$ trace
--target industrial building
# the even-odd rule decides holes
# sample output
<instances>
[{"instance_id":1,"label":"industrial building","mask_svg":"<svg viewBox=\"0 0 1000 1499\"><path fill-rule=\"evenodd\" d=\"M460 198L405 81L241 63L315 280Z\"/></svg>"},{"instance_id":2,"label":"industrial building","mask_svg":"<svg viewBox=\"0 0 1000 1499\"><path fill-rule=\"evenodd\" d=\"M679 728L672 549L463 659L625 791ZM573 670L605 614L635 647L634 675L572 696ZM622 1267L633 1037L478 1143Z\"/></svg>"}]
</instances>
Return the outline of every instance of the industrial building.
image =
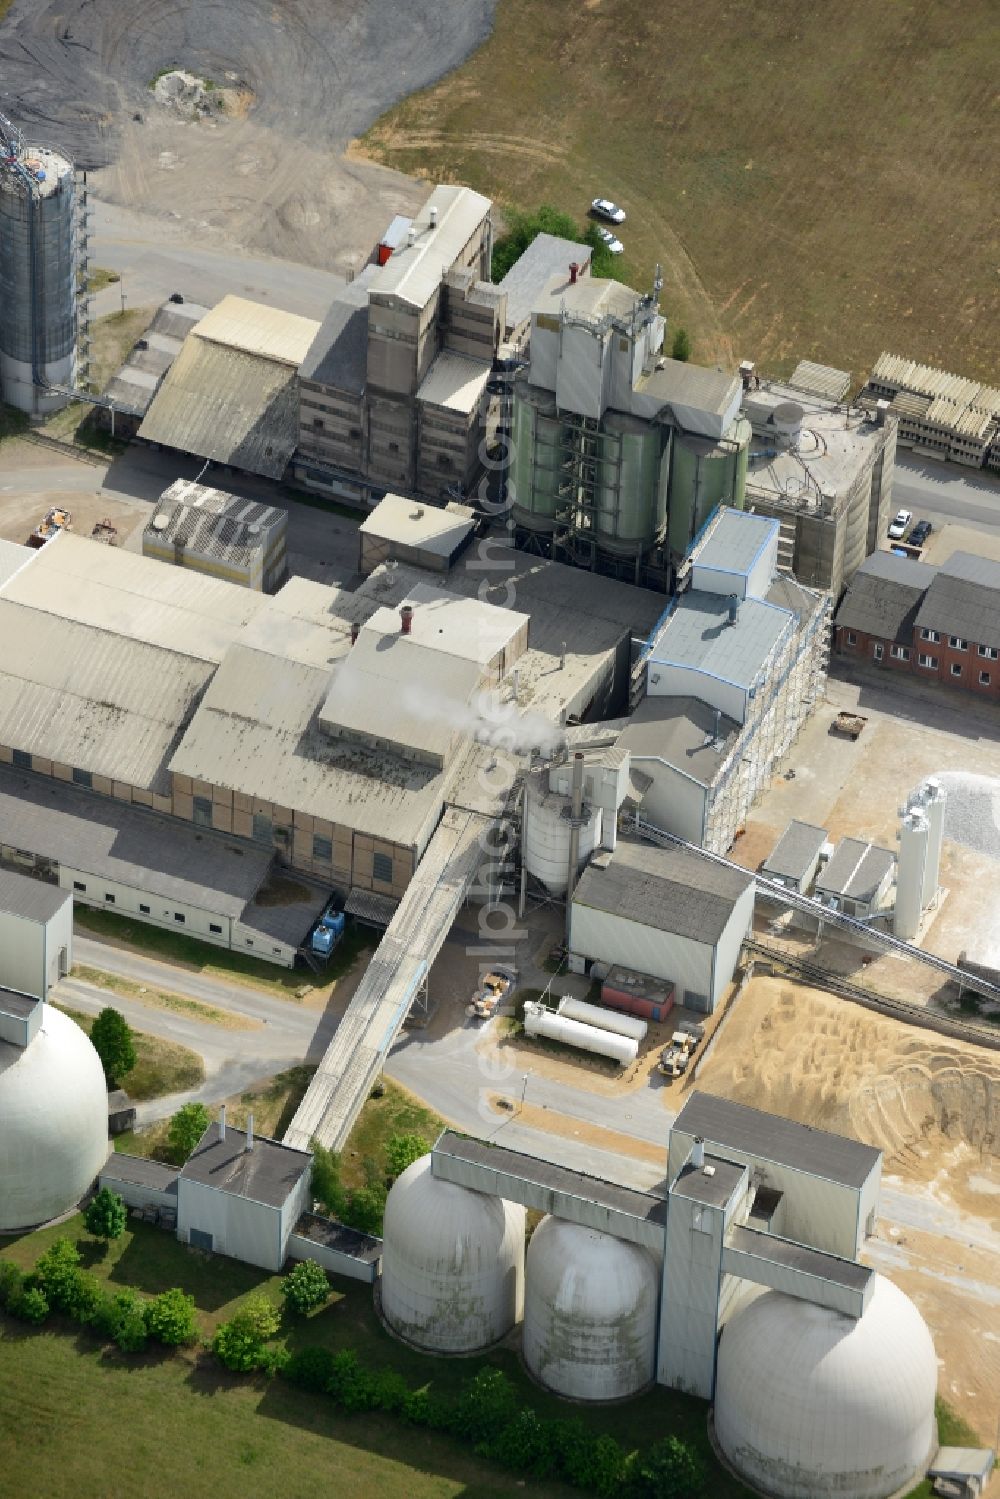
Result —
<instances>
[{"instance_id":1,"label":"industrial building","mask_svg":"<svg viewBox=\"0 0 1000 1499\"><path fill-rule=\"evenodd\" d=\"M32 1229L73 1208L90 1187L108 1154L108 1101L102 1064L84 1031L75 1022L46 1002L50 986L68 971L72 961L72 900L68 894L19 874L0 869L0 1233Z\"/></svg>"},{"instance_id":2,"label":"industrial building","mask_svg":"<svg viewBox=\"0 0 1000 1499\"><path fill-rule=\"evenodd\" d=\"M1000 564L968 553L956 552L938 566L878 552L861 567L835 615L835 644L838 654L863 659L877 666L914 673L921 678L995 698L1000 690Z\"/></svg>"},{"instance_id":3,"label":"industrial building","mask_svg":"<svg viewBox=\"0 0 1000 1499\"><path fill-rule=\"evenodd\" d=\"M526 349L531 332L531 316L539 299L555 284L567 288L589 273L591 266L591 251L588 245L541 232L531 242L498 283L499 289L506 297L506 321L504 341L510 351L520 352Z\"/></svg>"},{"instance_id":4,"label":"industrial building","mask_svg":"<svg viewBox=\"0 0 1000 1499\"><path fill-rule=\"evenodd\" d=\"M430 572L447 573L472 540L475 530L474 510L451 500L443 507L422 504L390 492L375 506L359 527L360 547L358 572L364 579L383 563L406 563Z\"/></svg>"},{"instance_id":5,"label":"industrial building","mask_svg":"<svg viewBox=\"0 0 1000 1499\"><path fill-rule=\"evenodd\" d=\"M898 443L911 448L920 455L958 463L975 468L987 467L1000 473L1000 390L884 351L872 370L864 393L876 402L885 403L899 424Z\"/></svg>"},{"instance_id":6,"label":"industrial building","mask_svg":"<svg viewBox=\"0 0 1000 1499\"><path fill-rule=\"evenodd\" d=\"M822 861L832 853L832 846L828 842L828 835L825 829L797 820L792 820L771 853L763 862L762 873L770 880L803 894L810 890Z\"/></svg>"},{"instance_id":7,"label":"industrial building","mask_svg":"<svg viewBox=\"0 0 1000 1499\"><path fill-rule=\"evenodd\" d=\"M599 853L592 858L572 893L568 947L571 954L592 962L624 965L673 984L678 1005L711 1014L728 988L753 920L754 881L751 873L743 875L682 848L658 848L619 840L614 854Z\"/></svg>"},{"instance_id":8,"label":"industrial building","mask_svg":"<svg viewBox=\"0 0 1000 1499\"><path fill-rule=\"evenodd\" d=\"M848 915L864 919L876 914L884 905L895 875L896 856L893 850L882 848L868 841L847 837L838 842L830 858L816 875L814 894L817 900Z\"/></svg>"},{"instance_id":9,"label":"industrial building","mask_svg":"<svg viewBox=\"0 0 1000 1499\"><path fill-rule=\"evenodd\" d=\"M133 346L125 361L104 389L102 402L95 409L95 417L98 423L120 439L130 439L137 434L147 411L165 376L180 353L188 334L208 313L208 308L174 294L158 310L146 330Z\"/></svg>"},{"instance_id":10,"label":"industrial building","mask_svg":"<svg viewBox=\"0 0 1000 1499\"><path fill-rule=\"evenodd\" d=\"M296 481L309 488L367 503L372 495L396 489L440 499L467 493L480 466L479 448L485 430L486 386L496 349L505 331L505 294L489 282L492 237L490 200L462 187L438 185L407 228L339 295L299 362L300 400Z\"/></svg>"},{"instance_id":11,"label":"industrial building","mask_svg":"<svg viewBox=\"0 0 1000 1499\"><path fill-rule=\"evenodd\" d=\"M289 465L298 440L298 370L320 328L317 322L229 294L194 326L159 387L137 431L140 440L202 458L236 470L280 481Z\"/></svg>"},{"instance_id":12,"label":"industrial building","mask_svg":"<svg viewBox=\"0 0 1000 1499\"><path fill-rule=\"evenodd\" d=\"M5 116L0 115L0 397L8 404L35 416L48 413L65 404L72 388L82 379L87 365L87 310L86 183L63 153L38 142L28 142Z\"/></svg>"},{"instance_id":13,"label":"industrial building","mask_svg":"<svg viewBox=\"0 0 1000 1499\"><path fill-rule=\"evenodd\" d=\"M759 381L746 366L743 412L752 429L746 481L746 507L780 522L779 565L803 584L839 596L862 562L881 543L892 515L891 495L897 433L897 421L883 409L845 403L848 375L803 361L787 382Z\"/></svg>"},{"instance_id":14,"label":"industrial building","mask_svg":"<svg viewBox=\"0 0 1000 1499\"><path fill-rule=\"evenodd\" d=\"M430 1153L401 1176L388 1196L379 1298L387 1325L411 1344L437 1354L476 1351L520 1331L524 1361L537 1380L556 1393L580 1401L622 1399L658 1382L711 1402L715 1439L732 1468L761 1491L788 1499L885 1499L920 1479L937 1446L934 1410L938 1366L929 1332L915 1307L897 1288L858 1260L877 1216L882 1154L866 1145L695 1092L671 1128L665 1191L646 1192L446 1130ZM544 1213L524 1256L524 1209Z\"/></svg>"},{"instance_id":15,"label":"industrial building","mask_svg":"<svg viewBox=\"0 0 1000 1499\"><path fill-rule=\"evenodd\" d=\"M186 480L177 480L166 489L157 503L142 535L142 555L261 592L273 593L284 580L286 572L287 511Z\"/></svg>"}]
</instances>

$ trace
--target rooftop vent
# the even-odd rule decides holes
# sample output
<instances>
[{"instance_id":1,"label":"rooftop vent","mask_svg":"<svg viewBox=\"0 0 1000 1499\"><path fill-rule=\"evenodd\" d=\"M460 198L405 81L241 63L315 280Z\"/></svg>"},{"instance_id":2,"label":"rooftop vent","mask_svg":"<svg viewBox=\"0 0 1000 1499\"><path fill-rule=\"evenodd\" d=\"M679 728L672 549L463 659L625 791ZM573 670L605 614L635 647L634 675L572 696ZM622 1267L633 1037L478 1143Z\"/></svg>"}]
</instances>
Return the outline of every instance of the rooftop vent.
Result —
<instances>
[{"instance_id":1,"label":"rooftop vent","mask_svg":"<svg viewBox=\"0 0 1000 1499\"><path fill-rule=\"evenodd\" d=\"M569 264L570 283L573 284L577 283L580 268L579 263L574 261Z\"/></svg>"},{"instance_id":2,"label":"rooftop vent","mask_svg":"<svg viewBox=\"0 0 1000 1499\"><path fill-rule=\"evenodd\" d=\"M412 625L413 607L405 603L401 608L400 612L401 622L401 633L408 636L412 630Z\"/></svg>"},{"instance_id":3,"label":"rooftop vent","mask_svg":"<svg viewBox=\"0 0 1000 1499\"><path fill-rule=\"evenodd\" d=\"M739 606L739 600L738 596L734 594L729 596L728 603L728 618L727 622L729 627L735 626L738 620Z\"/></svg>"},{"instance_id":4,"label":"rooftop vent","mask_svg":"<svg viewBox=\"0 0 1000 1499\"><path fill-rule=\"evenodd\" d=\"M407 230L407 245L411 247L415 245L417 232L415 227L412 223Z\"/></svg>"},{"instance_id":5,"label":"rooftop vent","mask_svg":"<svg viewBox=\"0 0 1000 1499\"><path fill-rule=\"evenodd\" d=\"M438 222L438 210L436 206L431 206L429 210L429 222L432 229L436 227Z\"/></svg>"}]
</instances>

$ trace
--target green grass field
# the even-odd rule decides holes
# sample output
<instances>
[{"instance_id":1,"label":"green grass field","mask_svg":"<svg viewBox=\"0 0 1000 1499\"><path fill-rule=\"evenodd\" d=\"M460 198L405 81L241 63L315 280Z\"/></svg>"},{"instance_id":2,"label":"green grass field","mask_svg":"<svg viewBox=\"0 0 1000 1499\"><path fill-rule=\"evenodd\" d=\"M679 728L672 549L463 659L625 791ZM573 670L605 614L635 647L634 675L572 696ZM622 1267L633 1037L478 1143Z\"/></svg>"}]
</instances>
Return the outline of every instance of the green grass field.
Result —
<instances>
[{"instance_id":1,"label":"green grass field","mask_svg":"<svg viewBox=\"0 0 1000 1499\"><path fill-rule=\"evenodd\" d=\"M126 1077L123 1084L131 1099L136 1102L162 1097L176 1091L199 1086L204 1080L205 1075L202 1060L196 1053L181 1045L135 1030L133 1037L137 1057L136 1066ZM95 1017L83 1013L62 1005L57 1005L89 1035Z\"/></svg>"},{"instance_id":2,"label":"green grass field","mask_svg":"<svg viewBox=\"0 0 1000 1499\"><path fill-rule=\"evenodd\" d=\"M658 260L664 267L663 309L692 334L696 361L755 359L768 371L787 373L800 356L838 365L862 377L883 347L1000 384L1000 222L995 210L1000 10L993 0L967 0L962 6L839 0L835 7L780 0L763 7L722 0L545 0L499 0L493 37L466 64L438 85L406 100L376 123L359 148L381 162L437 180L463 182L522 209L546 202L580 217L596 194L610 195L628 211L619 276L644 289Z\"/></svg>"}]
</instances>

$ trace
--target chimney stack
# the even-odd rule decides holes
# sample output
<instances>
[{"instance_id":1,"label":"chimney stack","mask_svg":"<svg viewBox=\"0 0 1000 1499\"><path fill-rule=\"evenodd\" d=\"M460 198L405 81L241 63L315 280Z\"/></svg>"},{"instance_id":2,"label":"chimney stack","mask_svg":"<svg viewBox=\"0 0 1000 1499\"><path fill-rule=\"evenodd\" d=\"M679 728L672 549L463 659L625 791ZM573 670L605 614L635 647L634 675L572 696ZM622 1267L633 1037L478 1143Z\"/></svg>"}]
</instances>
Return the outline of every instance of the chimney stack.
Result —
<instances>
[{"instance_id":1,"label":"chimney stack","mask_svg":"<svg viewBox=\"0 0 1000 1499\"><path fill-rule=\"evenodd\" d=\"M438 210L436 206L431 206L429 210L429 218L430 226L432 229L436 227L438 222Z\"/></svg>"},{"instance_id":2,"label":"chimney stack","mask_svg":"<svg viewBox=\"0 0 1000 1499\"><path fill-rule=\"evenodd\" d=\"M225 1140L226 1136L226 1107L224 1103L220 1108L218 1124L219 1124L219 1138L220 1142Z\"/></svg>"},{"instance_id":3,"label":"chimney stack","mask_svg":"<svg viewBox=\"0 0 1000 1499\"><path fill-rule=\"evenodd\" d=\"M246 1149L248 1152L253 1150L254 1146L253 1119L252 1111L248 1116L246 1131Z\"/></svg>"},{"instance_id":4,"label":"chimney stack","mask_svg":"<svg viewBox=\"0 0 1000 1499\"><path fill-rule=\"evenodd\" d=\"M412 628L413 607L405 603L400 610L401 624L401 633L404 635L410 635Z\"/></svg>"},{"instance_id":5,"label":"chimney stack","mask_svg":"<svg viewBox=\"0 0 1000 1499\"><path fill-rule=\"evenodd\" d=\"M700 1137L696 1137L694 1141L691 1156L691 1164L696 1170L704 1167L705 1155L704 1140Z\"/></svg>"},{"instance_id":6,"label":"chimney stack","mask_svg":"<svg viewBox=\"0 0 1000 1499\"><path fill-rule=\"evenodd\" d=\"M351 632L350 637L352 645L356 643L360 633L360 623L354 622L351 626Z\"/></svg>"},{"instance_id":7,"label":"chimney stack","mask_svg":"<svg viewBox=\"0 0 1000 1499\"><path fill-rule=\"evenodd\" d=\"M739 605L739 597L734 594L729 596L728 603L728 624L730 627L736 625L738 617Z\"/></svg>"},{"instance_id":8,"label":"chimney stack","mask_svg":"<svg viewBox=\"0 0 1000 1499\"><path fill-rule=\"evenodd\" d=\"M577 283L580 268L579 264L576 262L571 262L569 265L570 281L571 285Z\"/></svg>"}]
</instances>

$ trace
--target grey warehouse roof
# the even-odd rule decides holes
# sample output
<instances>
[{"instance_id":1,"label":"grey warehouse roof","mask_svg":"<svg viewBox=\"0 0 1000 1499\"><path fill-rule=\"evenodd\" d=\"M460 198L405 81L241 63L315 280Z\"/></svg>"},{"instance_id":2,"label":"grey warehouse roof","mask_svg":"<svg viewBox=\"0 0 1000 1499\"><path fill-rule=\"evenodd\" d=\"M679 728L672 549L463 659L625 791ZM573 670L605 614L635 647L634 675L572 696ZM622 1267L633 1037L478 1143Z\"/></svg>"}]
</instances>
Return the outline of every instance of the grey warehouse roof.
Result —
<instances>
[{"instance_id":1,"label":"grey warehouse roof","mask_svg":"<svg viewBox=\"0 0 1000 1499\"><path fill-rule=\"evenodd\" d=\"M654 758L678 769L702 785L711 786L739 734L739 724L725 714L718 714L701 700L691 696L675 697L646 697L640 704L618 742L631 753L633 759Z\"/></svg>"},{"instance_id":2,"label":"grey warehouse roof","mask_svg":"<svg viewBox=\"0 0 1000 1499\"><path fill-rule=\"evenodd\" d=\"M312 1155L264 1137L255 1136L252 1150L246 1150L247 1136L244 1131L228 1126L222 1139L218 1122L213 1122L208 1127L197 1147L180 1172L181 1180L195 1182L272 1207L281 1208L311 1166Z\"/></svg>"},{"instance_id":3,"label":"grey warehouse roof","mask_svg":"<svg viewBox=\"0 0 1000 1499\"><path fill-rule=\"evenodd\" d=\"M886 876L892 870L895 860L893 852L861 840L845 837L838 844L830 861L817 879L816 888L826 894L840 895L850 899L865 901L873 899Z\"/></svg>"},{"instance_id":4,"label":"grey warehouse roof","mask_svg":"<svg viewBox=\"0 0 1000 1499\"><path fill-rule=\"evenodd\" d=\"M693 551L692 560L695 565L744 576L749 573L780 527L780 523L772 518L738 510L728 506L721 506L715 520L702 543Z\"/></svg>"},{"instance_id":5,"label":"grey warehouse roof","mask_svg":"<svg viewBox=\"0 0 1000 1499\"><path fill-rule=\"evenodd\" d=\"M837 612L835 625L868 635L902 644L912 644L912 631L925 593L937 575L938 569L920 561L880 551L869 556L858 569Z\"/></svg>"},{"instance_id":6,"label":"grey warehouse roof","mask_svg":"<svg viewBox=\"0 0 1000 1499\"><path fill-rule=\"evenodd\" d=\"M114 799L85 792L69 784L0 766L0 827L4 843L78 871L236 919L265 879L274 855L270 849L252 847Z\"/></svg>"},{"instance_id":7,"label":"grey warehouse roof","mask_svg":"<svg viewBox=\"0 0 1000 1499\"><path fill-rule=\"evenodd\" d=\"M707 946L720 939L740 897L753 885L753 875L711 861L681 847L659 848L620 841L608 864L603 868L592 863L584 871L573 894L573 904L596 908L639 924L682 937Z\"/></svg>"},{"instance_id":8,"label":"grey warehouse roof","mask_svg":"<svg viewBox=\"0 0 1000 1499\"><path fill-rule=\"evenodd\" d=\"M516 330L529 319L541 294L545 292L557 275L564 275L566 285L570 285L569 264L575 261L584 271L590 265L591 251L587 245L574 242L543 232L539 233L508 271L499 284L499 288L507 294L507 331Z\"/></svg>"},{"instance_id":9,"label":"grey warehouse roof","mask_svg":"<svg viewBox=\"0 0 1000 1499\"><path fill-rule=\"evenodd\" d=\"M372 278L368 273L375 268L366 267L366 271L341 291L332 304L299 370L300 379L360 395L364 389L366 378L368 328L368 287Z\"/></svg>"},{"instance_id":10,"label":"grey warehouse roof","mask_svg":"<svg viewBox=\"0 0 1000 1499\"><path fill-rule=\"evenodd\" d=\"M954 635L976 644L1000 648L1000 563L963 552L955 552L938 570L917 613L916 623L919 628L929 628L946 635Z\"/></svg>"},{"instance_id":11,"label":"grey warehouse roof","mask_svg":"<svg viewBox=\"0 0 1000 1499\"><path fill-rule=\"evenodd\" d=\"M0 869L0 910L37 924L47 923L70 899L69 894L57 886L8 870ZM0 825L0 836L5 834L5 829ZM10 841L4 836L4 841Z\"/></svg>"},{"instance_id":12,"label":"grey warehouse roof","mask_svg":"<svg viewBox=\"0 0 1000 1499\"><path fill-rule=\"evenodd\" d=\"M696 1090L689 1098L675 1120L674 1128L687 1134L703 1138L708 1145L728 1146L744 1154L793 1168L826 1180L857 1188L864 1184L881 1159L881 1152L851 1139L801 1124Z\"/></svg>"},{"instance_id":13,"label":"grey warehouse roof","mask_svg":"<svg viewBox=\"0 0 1000 1499\"><path fill-rule=\"evenodd\" d=\"M649 664L651 682L658 664L693 668L745 689L754 684L775 648L796 624L795 616L783 608L755 598L740 599L736 623L730 626L728 619L729 602L725 595L693 590L681 595L654 643Z\"/></svg>"},{"instance_id":14,"label":"grey warehouse roof","mask_svg":"<svg viewBox=\"0 0 1000 1499\"><path fill-rule=\"evenodd\" d=\"M763 873L772 876L782 876L800 881L804 878L813 866L828 836L825 829L799 820L792 820L763 864Z\"/></svg>"}]
</instances>

